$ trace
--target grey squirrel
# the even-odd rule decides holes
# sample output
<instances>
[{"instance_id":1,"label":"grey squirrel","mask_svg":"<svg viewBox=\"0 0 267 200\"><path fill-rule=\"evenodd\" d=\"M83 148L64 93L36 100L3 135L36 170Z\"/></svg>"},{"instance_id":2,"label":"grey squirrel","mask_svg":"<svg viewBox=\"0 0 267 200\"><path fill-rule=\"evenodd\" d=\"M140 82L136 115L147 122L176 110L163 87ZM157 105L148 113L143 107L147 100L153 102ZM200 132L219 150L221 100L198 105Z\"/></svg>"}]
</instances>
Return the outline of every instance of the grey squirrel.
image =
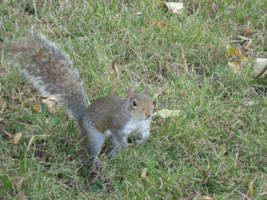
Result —
<instances>
[{"instance_id":1,"label":"grey squirrel","mask_svg":"<svg viewBox=\"0 0 267 200\"><path fill-rule=\"evenodd\" d=\"M48 96L53 95L58 103L66 107L77 120L82 133L86 138L89 153L93 158L98 156L106 139L110 141L112 146L110 155L113 157L127 145L127 138L129 134L140 134L142 137L135 142L142 144L146 142L150 135L151 116L154 109L153 100L148 89L143 93L134 93L133 89L129 88L129 98L117 96L107 96L97 99L89 106L87 105L85 92L77 70L73 68L73 64L70 56L62 51L53 43L49 41L46 37L41 34L32 33L27 36L11 41L7 47L7 55L12 56L19 62L23 73L44 96Z\"/></svg>"}]
</instances>

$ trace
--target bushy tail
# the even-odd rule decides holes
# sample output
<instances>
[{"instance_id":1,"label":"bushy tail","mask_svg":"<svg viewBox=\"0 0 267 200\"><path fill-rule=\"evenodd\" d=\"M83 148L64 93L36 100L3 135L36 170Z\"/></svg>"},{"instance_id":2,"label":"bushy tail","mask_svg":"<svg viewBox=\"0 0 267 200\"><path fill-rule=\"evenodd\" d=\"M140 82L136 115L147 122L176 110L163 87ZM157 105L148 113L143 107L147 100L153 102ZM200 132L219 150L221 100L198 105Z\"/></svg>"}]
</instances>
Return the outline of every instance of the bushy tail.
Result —
<instances>
[{"instance_id":1,"label":"bushy tail","mask_svg":"<svg viewBox=\"0 0 267 200\"><path fill-rule=\"evenodd\" d=\"M70 59L69 55L61 51L55 44L51 42L44 36L40 34L34 34L34 33L10 42L7 47L7 54L10 56L14 56L18 61L24 75L29 78L35 87L40 91L43 96L48 96L53 95L58 103L61 104L67 108L75 118L80 119L87 107L85 93L77 70L73 68L72 60Z\"/></svg>"}]
</instances>

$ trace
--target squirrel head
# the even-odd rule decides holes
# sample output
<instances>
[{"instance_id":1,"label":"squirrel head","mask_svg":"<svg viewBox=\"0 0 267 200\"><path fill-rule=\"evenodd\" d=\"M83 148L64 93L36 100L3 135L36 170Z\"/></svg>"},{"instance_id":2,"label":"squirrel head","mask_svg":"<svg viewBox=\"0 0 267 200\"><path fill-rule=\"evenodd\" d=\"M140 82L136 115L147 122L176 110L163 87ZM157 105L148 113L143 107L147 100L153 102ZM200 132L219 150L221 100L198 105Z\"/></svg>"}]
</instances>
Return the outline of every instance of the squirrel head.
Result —
<instances>
[{"instance_id":1,"label":"squirrel head","mask_svg":"<svg viewBox=\"0 0 267 200\"><path fill-rule=\"evenodd\" d=\"M144 120L151 118L151 116L153 112L154 107L153 100L151 96L149 88L148 87L144 93L134 93L134 92L133 88L129 88L128 95L129 93L129 99L131 114L132 112L133 116L139 119Z\"/></svg>"}]
</instances>

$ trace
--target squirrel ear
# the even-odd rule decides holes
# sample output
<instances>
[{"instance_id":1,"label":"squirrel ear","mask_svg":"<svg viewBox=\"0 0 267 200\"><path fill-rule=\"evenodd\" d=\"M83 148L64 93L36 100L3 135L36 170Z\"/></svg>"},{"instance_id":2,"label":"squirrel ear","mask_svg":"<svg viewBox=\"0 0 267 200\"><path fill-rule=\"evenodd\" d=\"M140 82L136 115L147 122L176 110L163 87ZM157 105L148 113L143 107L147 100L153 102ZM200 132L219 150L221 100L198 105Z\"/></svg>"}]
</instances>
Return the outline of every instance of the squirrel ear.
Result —
<instances>
[{"instance_id":1,"label":"squirrel ear","mask_svg":"<svg viewBox=\"0 0 267 200\"><path fill-rule=\"evenodd\" d=\"M151 90L147 87L145 91L145 94L150 95L151 95L150 91Z\"/></svg>"},{"instance_id":2,"label":"squirrel ear","mask_svg":"<svg viewBox=\"0 0 267 200\"><path fill-rule=\"evenodd\" d=\"M130 87L129 86L128 93L129 97L132 97L134 93L134 89Z\"/></svg>"}]
</instances>

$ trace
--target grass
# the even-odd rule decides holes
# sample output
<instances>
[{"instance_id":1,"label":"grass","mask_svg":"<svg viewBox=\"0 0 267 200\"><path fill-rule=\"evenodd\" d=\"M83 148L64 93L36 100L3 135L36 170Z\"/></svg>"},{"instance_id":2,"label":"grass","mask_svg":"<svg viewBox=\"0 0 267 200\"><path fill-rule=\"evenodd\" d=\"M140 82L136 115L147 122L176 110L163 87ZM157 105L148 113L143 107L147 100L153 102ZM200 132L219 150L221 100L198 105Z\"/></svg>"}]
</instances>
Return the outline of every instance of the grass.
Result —
<instances>
[{"instance_id":1,"label":"grass","mask_svg":"<svg viewBox=\"0 0 267 200\"><path fill-rule=\"evenodd\" d=\"M266 199L267 182L266 173L266 136L267 128L266 103L266 81L253 78L251 64L247 65L241 73L234 73L227 65L227 56L225 48L227 44L241 47L243 54L251 58L266 57L266 2L260 0L250 1L190 0L185 2L184 14L175 15L158 7L155 1L121 1L115 0L109 1L99 0L92 3L85 1L33 1L23 0L21 1L1 1L0 6L1 25L0 46L1 50L0 71L0 118L6 119L0 123L0 199L196 199L204 199L208 197L215 199ZM82 77L89 101L111 93L126 96L129 85L140 91L149 86L155 97L156 104L155 111L165 108L181 110L178 117L166 119L153 118L152 133L148 143L142 146L131 145L114 159L109 159L104 154L100 155L105 167L99 172L91 172L88 166L88 160L77 123L67 115L67 111L58 106L51 109L41 103L41 96L13 65L11 60L4 55L4 41L24 32L29 29L33 29L46 35L71 55ZM253 39L250 47L232 41L239 35ZM53 135L49 138L36 140L27 152L28 142L32 135ZM12 144L9 138L21 131L23 136L17 145ZM163 21L168 27L159 27L151 24L151 19ZM118 67L121 79L116 79L114 67ZM42 111L37 112L32 109L37 104ZM141 173L147 168L147 176L142 178Z\"/></svg>"}]
</instances>

